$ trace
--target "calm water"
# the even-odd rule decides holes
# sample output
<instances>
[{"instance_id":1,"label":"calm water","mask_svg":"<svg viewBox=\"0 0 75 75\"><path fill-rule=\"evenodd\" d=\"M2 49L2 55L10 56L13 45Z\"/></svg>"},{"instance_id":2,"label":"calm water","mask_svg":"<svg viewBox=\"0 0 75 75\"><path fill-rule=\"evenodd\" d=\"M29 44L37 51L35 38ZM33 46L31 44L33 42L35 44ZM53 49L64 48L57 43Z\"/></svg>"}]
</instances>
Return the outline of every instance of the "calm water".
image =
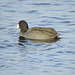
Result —
<instances>
[{"instance_id":1,"label":"calm water","mask_svg":"<svg viewBox=\"0 0 75 75\"><path fill-rule=\"evenodd\" d=\"M75 0L0 0L0 75L75 75ZM30 28L33 27L52 27L56 29L57 31L63 35L59 36L63 38L56 42L35 42L28 40L27 40L24 42L20 42L18 41L19 33L19 28L18 30L14 29L17 24L20 20L26 20L28 23Z\"/></svg>"}]
</instances>

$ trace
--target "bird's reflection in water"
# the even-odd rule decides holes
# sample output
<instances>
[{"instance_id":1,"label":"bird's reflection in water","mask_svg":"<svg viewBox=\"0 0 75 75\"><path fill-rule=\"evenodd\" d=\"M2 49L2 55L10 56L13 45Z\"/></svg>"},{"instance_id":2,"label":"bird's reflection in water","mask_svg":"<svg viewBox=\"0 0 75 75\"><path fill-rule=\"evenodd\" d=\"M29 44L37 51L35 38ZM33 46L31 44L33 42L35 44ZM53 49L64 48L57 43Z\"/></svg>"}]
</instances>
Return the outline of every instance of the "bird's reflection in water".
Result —
<instances>
[{"instance_id":1,"label":"bird's reflection in water","mask_svg":"<svg viewBox=\"0 0 75 75\"><path fill-rule=\"evenodd\" d=\"M60 37L58 38L47 40L39 40L31 39L27 39L21 36L20 35L19 40L20 42L24 42L24 43L28 41L26 40L31 40L33 42L40 43L44 42L47 43L51 43L55 42L60 41L61 38ZM20 45L21 45L21 44L20 43Z\"/></svg>"},{"instance_id":2,"label":"bird's reflection in water","mask_svg":"<svg viewBox=\"0 0 75 75\"><path fill-rule=\"evenodd\" d=\"M20 45L24 47L26 47L20 42L17 44Z\"/></svg>"}]
</instances>

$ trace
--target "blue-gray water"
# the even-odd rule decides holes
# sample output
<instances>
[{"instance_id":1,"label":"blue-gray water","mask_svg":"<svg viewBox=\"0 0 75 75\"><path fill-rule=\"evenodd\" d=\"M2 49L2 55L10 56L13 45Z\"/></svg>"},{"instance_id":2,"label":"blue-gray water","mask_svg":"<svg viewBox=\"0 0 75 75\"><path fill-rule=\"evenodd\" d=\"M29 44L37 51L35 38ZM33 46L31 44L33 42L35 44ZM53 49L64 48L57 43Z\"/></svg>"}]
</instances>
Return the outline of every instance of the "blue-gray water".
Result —
<instances>
[{"instance_id":1,"label":"blue-gray water","mask_svg":"<svg viewBox=\"0 0 75 75\"><path fill-rule=\"evenodd\" d=\"M0 0L0 75L75 75L75 0ZM19 29L17 30L13 28L15 28L17 24L20 20L26 20L28 23L30 28L33 27L52 27L56 29L56 31L62 34L63 35L59 36L63 38L59 40L60 41L50 43L44 42L35 42L28 40L25 41L27 42L20 42L18 41L19 33Z\"/></svg>"}]
</instances>

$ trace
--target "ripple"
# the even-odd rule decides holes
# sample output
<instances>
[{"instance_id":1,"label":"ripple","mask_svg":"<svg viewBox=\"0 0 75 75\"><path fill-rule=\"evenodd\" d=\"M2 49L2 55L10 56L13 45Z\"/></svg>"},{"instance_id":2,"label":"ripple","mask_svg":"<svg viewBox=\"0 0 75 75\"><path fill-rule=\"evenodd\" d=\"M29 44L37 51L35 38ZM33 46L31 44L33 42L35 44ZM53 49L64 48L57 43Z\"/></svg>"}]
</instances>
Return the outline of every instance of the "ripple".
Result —
<instances>
[{"instance_id":1,"label":"ripple","mask_svg":"<svg viewBox=\"0 0 75 75\"><path fill-rule=\"evenodd\" d=\"M75 6L75 4L71 4L74 6Z\"/></svg>"},{"instance_id":2,"label":"ripple","mask_svg":"<svg viewBox=\"0 0 75 75\"><path fill-rule=\"evenodd\" d=\"M75 70L75 67L66 67L64 68Z\"/></svg>"},{"instance_id":3,"label":"ripple","mask_svg":"<svg viewBox=\"0 0 75 75\"><path fill-rule=\"evenodd\" d=\"M11 8L10 5L3 5L0 7L6 7Z\"/></svg>"},{"instance_id":4,"label":"ripple","mask_svg":"<svg viewBox=\"0 0 75 75\"><path fill-rule=\"evenodd\" d=\"M51 18L61 20L66 20L68 18L64 18L56 17L49 17Z\"/></svg>"},{"instance_id":5,"label":"ripple","mask_svg":"<svg viewBox=\"0 0 75 75\"><path fill-rule=\"evenodd\" d=\"M74 12L75 14L75 11L68 11L70 12Z\"/></svg>"},{"instance_id":6,"label":"ripple","mask_svg":"<svg viewBox=\"0 0 75 75\"><path fill-rule=\"evenodd\" d=\"M18 11L12 10L3 10L6 12L12 12L13 13Z\"/></svg>"},{"instance_id":7,"label":"ripple","mask_svg":"<svg viewBox=\"0 0 75 75\"><path fill-rule=\"evenodd\" d=\"M67 0L63 2L75 2L75 1L71 0L72 1L68 0L70 1Z\"/></svg>"},{"instance_id":8,"label":"ripple","mask_svg":"<svg viewBox=\"0 0 75 75\"><path fill-rule=\"evenodd\" d=\"M6 65L1 65L0 68L5 66Z\"/></svg>"},{"instance_id":9,"label":"ripple","mask_svg":"<svg viewBox=\"0 0 75 75\"><path fill-rule=\"evenodd\" d=\"M14 45L8 44L7 47L12 47Z\"/></svg>"},{"instance_id":10,"label":"ripple","mask_svg":"<svg viewBox=\"0 0 75 75\"><path fill-rule=\"evenodd\" d=\"M59 51L57 53L63 54L65 52Z\"/></svg>"},{"instance_id":11,"label":"ripple","mask_svg":"<svg viewBox=\"0 0 75 75\"><path fill-rule=\"evenodd\" d=\"M20 1L28 1L26 0L17 0Z\"/></svg>"},{"instance_id":12,"label":"ripple","mask_svg":"<svg viewBox=\"0 0 75 75\"><path fill-rule=\"evenodd\" d=\"M49 73L51 71L45 71L47 70L43 71L45 73Z\"/></svg>"},{"instance_id":13,"label":"ripple","mask_svg":"<svg viewBox=\"0 0 75 75\"><path fill-rule=\"evenodd\" d=\"M0 30L6 29L7 28L1 27L0 26Z\"/></svg>"},{"instance_id":14,"label":"ripple","mask_svg":"<svg viewBox=\"0 0 75 75\"><path fill-rule=\"evenodd\" d=\"M71 23L71 21L63 21L60 23Z\"/></svg>"},{"instance_id":15,"label":"ripple","mask_svg":"<svg viewBox=\"0 0 75 75\"><path fill-rule=\"evenodd\" d=\"M68 18L57 17L53 17L45 16L40 17L43 18L49 18L61 20L67 20Z\"/></svg>"},{"instance_id":16,"label":"ripple","mask_svg":"<svg viewBox=\"0 0 75 75\"><path fill-rule=\"evenodd\" d=\"M75 26L75 24L69 24L66 26Z\"/></svg>"},{"instance_id":17,"label":"ripple","mask_svg":"<svg viewBox=\"0 0 75 75\"><path fill-rule=\"evenodd\" d=\"M42 17L38 17L41 18L51 18L48 16L40 16Z\"/></svg>"},{"instance_id":18,"label":"ripple","mask_svg":"<svg viewBox=\"0 0 75 75\"><path fill-rule=\"evenodd\" d=\"M60 5L62 4L52 4L56 6Z\"/></svg>"},{"instance_id":19,"label":"ripple","mask_svg":"<svg viewBox=\"0 0 75 75\"><path fill-rule=\"evenodd\" d=\"M75 55L75 51L66 51L66 53L70 53Z\"/></svg>"},{"instance_id":20,"label":"ripple","mask_svg":"<svg viewBox=\"0 0 75 75\"><path fill-rule=\"evenodd\" d=\"M4 46L0 46L0 48L6 48Z\"/></svg>"},{"instance_id":21,"label":"ripple","mask_svg":"<svg viewBox=\"0 0 75 75\"><path fill-rule=\"evenodd\" d=\"M35 4L31 4L34 5L52 5L49 3L33 3Z\"/></svg>"},{"instance_id":22,"label":"ripple","mask_svg":"<svg viewBox=\"0 0 75 75\"><path fill-rule=\"evenodd\" d=\"M27 13L34 13L38 11L36 10L32 10Z\"/></svg>"},{"instance_id":23,"label":"ripple","mask_svg":"<svg viewBox=\"0 0 75 75\"><path fill-rule=\"evenodd\" d=\"M50 24L52 22L47 20L43 20L40 22L45 22Z\"/></svg>"}]
</instances>

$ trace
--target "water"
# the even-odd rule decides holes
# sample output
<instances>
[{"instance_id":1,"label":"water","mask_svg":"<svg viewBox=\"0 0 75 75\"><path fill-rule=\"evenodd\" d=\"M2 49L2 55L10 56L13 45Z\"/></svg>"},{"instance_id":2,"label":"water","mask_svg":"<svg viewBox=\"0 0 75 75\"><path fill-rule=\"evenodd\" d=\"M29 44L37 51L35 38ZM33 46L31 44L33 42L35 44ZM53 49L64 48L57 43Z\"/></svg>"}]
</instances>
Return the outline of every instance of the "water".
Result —
<instances>
[{"instance_id":1,"label":"water","mask_svg":"<svg viewBox=\"0 0 75 75\"><path fill-rule=\"evenodd\" d=\"M0 0L0 75L75 75L75 0ZM38 42L27 40L24 42L22 42L18 41L19 34L19 30L14 29L17 24L20 20L26 20L28 23L30 28L33 27L51 27L56 29L57 31L58 32L62 34L60 37L64 38L56 42Z\"/></svg>"}]
</instances>

